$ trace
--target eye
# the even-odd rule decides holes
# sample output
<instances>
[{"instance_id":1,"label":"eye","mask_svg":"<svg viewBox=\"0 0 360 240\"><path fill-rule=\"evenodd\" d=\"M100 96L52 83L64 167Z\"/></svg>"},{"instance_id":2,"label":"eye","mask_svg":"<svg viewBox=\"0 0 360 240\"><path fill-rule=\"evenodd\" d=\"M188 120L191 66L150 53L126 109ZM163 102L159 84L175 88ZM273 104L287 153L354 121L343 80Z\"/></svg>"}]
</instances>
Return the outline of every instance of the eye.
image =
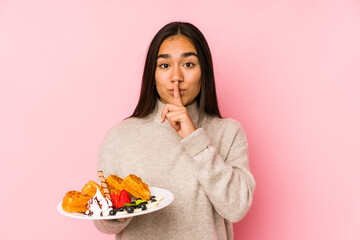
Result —
<instances>
[{"instance_id":1,"label":"eye","mask_svg":"<svg viewBox=\"0 0 360 240\"><path fill-rule=\"evenodd\" d=\"M186 62L184 66L189 68L194 66L194 64L190 62L187 62L187 64Z\"/></svg>"},{"instance_id":2,"label":"eye","mask_svg":"<svg viewBox=\"0 0 360 240\"><path fill-rule=\"evenodd\" d=\"M167 64L160 64L159 67L162 68L168 68L170 66Z\"/></svg>"}]
</instances>

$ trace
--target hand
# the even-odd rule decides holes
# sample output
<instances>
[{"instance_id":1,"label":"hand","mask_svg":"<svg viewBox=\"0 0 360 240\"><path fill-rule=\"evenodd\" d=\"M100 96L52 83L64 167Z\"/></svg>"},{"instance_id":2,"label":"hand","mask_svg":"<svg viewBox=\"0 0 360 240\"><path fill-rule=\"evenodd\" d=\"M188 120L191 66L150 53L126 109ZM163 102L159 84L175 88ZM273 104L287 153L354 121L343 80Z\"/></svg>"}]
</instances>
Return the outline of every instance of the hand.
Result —
<instances>
[{"instance_id":1,"label":"hand","mask_svg":"<svg viewBox=\"0 0 360 240\"><path fill-rule=\"evenodd\" d=\"M125 221L129 221L133 218L131 217L129 218L121 218L117 219L118 221L123 223ZM102 220L105 221L111 221L109 220Z\"/></svg>"},{"instance_id":2,"label":"hand","mask_svg":"<svg viewBox=\"0 0 360 240\"><path fill-rule=\"evenodd\" d=\"M123 223L125 221L129 221L133 218L119 218L121 219L116 219L119 221Z\"/></svg>"},{"instance_id":3,"label":"hand","mask_svg":"<svg viewBox=\"0 0 360 240\"><path fill-rule=\"evenodd\" d=\"M174 97L173 104L166 104L164 108L162 109L161 114L161 123L165 122L165 118L167 119L170 124L174 129L180 137L184 138L189 135L196 130L196 128L189 115L186 108L185 107L182 102L179 91L178 83L177 80L174 84Z\"/></svg>"}]
</instances>

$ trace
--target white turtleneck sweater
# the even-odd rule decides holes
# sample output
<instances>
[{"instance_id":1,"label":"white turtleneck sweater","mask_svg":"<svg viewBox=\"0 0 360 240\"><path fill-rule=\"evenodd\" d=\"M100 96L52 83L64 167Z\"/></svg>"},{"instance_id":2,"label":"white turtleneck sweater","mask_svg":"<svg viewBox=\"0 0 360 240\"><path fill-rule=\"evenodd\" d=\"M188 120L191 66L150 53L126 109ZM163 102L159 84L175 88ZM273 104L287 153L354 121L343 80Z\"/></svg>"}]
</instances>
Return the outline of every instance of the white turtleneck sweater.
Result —
<instances>
[{"instance_id":1,"label":"white turtleneck sweater","mask_svg":"<svg viewBox=\"0 0 360 240\"><path fill-rule=\"evenodd\" d=\"M106 136L100 149L99 156L98 168L104 172L105 177L114 174L123 178L130 174L135 174L151 187L158 187L170 190L174 195L174 202L167 207L152 213L135 217L122 223L116 220L106 221L95 221L95 225L100 231L116 235L116 239L138 240L143 239L190 239L194 240L233 239L232 223L239 221L243 218L251 205L255 182L249 168L248 151L248 146L245 133L240 123L232 119L223 119L216 117L205 116L202 122L198 124L199 111L196 102L186 107L191 118L198 129L185 138L181 139L167 121L160 123L161 110L165 105L158 100L156 109L151 115L145 118L130 118L113 127Z\"/></svg>"}]
</instances>

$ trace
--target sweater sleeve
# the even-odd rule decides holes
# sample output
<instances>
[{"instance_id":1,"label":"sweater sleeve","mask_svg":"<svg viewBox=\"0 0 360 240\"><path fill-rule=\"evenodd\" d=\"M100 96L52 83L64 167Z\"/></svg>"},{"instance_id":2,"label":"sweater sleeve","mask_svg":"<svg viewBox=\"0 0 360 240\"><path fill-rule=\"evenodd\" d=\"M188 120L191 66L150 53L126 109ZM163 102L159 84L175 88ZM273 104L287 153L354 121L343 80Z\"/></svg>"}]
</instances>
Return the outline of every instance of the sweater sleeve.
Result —
<instances>
[{"instance_id":1,"label":"sweater sleeve","mask_svg":"<svg viewBox=\"0 0 360 240\"><path fill-rule=\"evenodd\" d=\"M112 128L108 133L104 139L100 147L98 158L98 170L103 170L104 176L108 176L112 174L121 175L118 171L117 162L117 155L116 148L117 141L116 134L116 128ZM130 223L131 219L125 219L125 221L121 222L117 220L110 220L106 221L102 220L95 220L94 223L98 230L104 233L111 234L117 234L124 230L129 223Z\"/></svg>"},{"instance_id":2,"label":"sweater sleeve","mask_svg":"<svg viewBox=\"0 0 360 240\"><path fill-rule=\"evenodd\" d=\"M192 158L192 163L196 177L211 201L216 211L224 218L231 222L235 222L239 221L244 217L252 202L252 198L255 187L255 182L249 168L248 153L248 146L244 130L240 125L238 128L226 157L224 158L219 155L216 148L212 144L203 128L199 128L193 133L181 140L182 145L186 151Z\"/></svg>"}]
</instances>

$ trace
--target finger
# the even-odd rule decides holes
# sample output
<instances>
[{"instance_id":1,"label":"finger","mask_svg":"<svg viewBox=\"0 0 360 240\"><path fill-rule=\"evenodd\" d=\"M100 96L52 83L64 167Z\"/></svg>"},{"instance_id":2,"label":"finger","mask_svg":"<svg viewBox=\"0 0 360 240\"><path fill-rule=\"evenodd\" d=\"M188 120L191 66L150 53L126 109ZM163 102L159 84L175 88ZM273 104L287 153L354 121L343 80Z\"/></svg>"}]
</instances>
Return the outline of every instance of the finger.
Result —
<instances>
[{"instance_id":1,"label":"finger","mask_svg":"<svg viewBox=\"0 0 360 240\"><path fill-rule=\"evenodd\" d=\"M166 117L170 125L176 130L178 130L179 126L178 126L176 121L172 118L170 117Z\"/></svg>"},{"instance_id":2,"label":"finger","mask_svg":"<svg viewBox=\"0 0 360 240\"><path fill-rule=\"evenodd\" d=\"M166 113L166 118L171 126L176 130L179 130L180 128L180 116L179 116L180 114L176 112L172 112L167 114Z\"/></svg>"},{"instance_id":3,"label":"finger","mask_svg":"<svg viewBox=\"0 0 360 240\"><path fill-rule=\"evenodd\" d=\"M117 221L124 222L131 219L132 218L121 218L116 220L119 220Z\"/></svg>"},{"instance_id":4,"label":"finger","mask_svg":"<svg viewBox=\"0 0 360 240\"><path fill-rule=\"evenodd\" d=\"M163 123L165 121L166 115L169 111L170 113L170 108L169 110L168 105L167 103L161 111L161 121L159 122Z\"/></svg>"},{"instance_id":5,"label":"finger","mask_svg":"<svg viewBox=\"0 0 360 240\"><path fill-rule=\"evenodd\" d=\"M183 119L185 111L181 109L178 110L169 112L166 114L166 118L178 123L182 123L183 121Z\"/></svg>"},{"instance_id":6,"label":"finger","mask_svg":"<svg viewBox=\"0 0 360 240\"><path fill-rule=\"evenodd\" d=\"M165 121L166 115L167 114L170 112L179 110L181 107L177 105L171 104L166 104L162 110L161 111L161 121L159 122L163 123Z\"/></svg>"},{"instance_id":7,"label":"finger","mask_svg":"<svg viewBox=\"0 0 360 240\"><path fill-rule=\"evenodd\" d=\"M181 106L183 106L182 100L181 99L178 85L178 81L177 80L174 84L174 95L173 104Z\"/></svg>"},{"instance_id":8,"label":"finger","mask_svg":"<svg viewBox=\"0 0 360 240\"><path fill-rule=\"evenodd\" d=\"M165 106L161 111L161 118L160 122L163 123L165 120L165 113L166 115L165 111L167 111L166 108L166 104Z\"/></svg>"},{"instance_id":9,"label":"finger","mask_svg":"<svg viewBox=\"0 0 360 240\"><path fill-rule=\"evenodd\" d=\"M184 110L182 109L178 109L180 110L170 112L166 114L166 118L171 121L173 122L180 128L182 123L184 122L184 118L186 118L186 115Z\"/></svg>"}]
</instances>

